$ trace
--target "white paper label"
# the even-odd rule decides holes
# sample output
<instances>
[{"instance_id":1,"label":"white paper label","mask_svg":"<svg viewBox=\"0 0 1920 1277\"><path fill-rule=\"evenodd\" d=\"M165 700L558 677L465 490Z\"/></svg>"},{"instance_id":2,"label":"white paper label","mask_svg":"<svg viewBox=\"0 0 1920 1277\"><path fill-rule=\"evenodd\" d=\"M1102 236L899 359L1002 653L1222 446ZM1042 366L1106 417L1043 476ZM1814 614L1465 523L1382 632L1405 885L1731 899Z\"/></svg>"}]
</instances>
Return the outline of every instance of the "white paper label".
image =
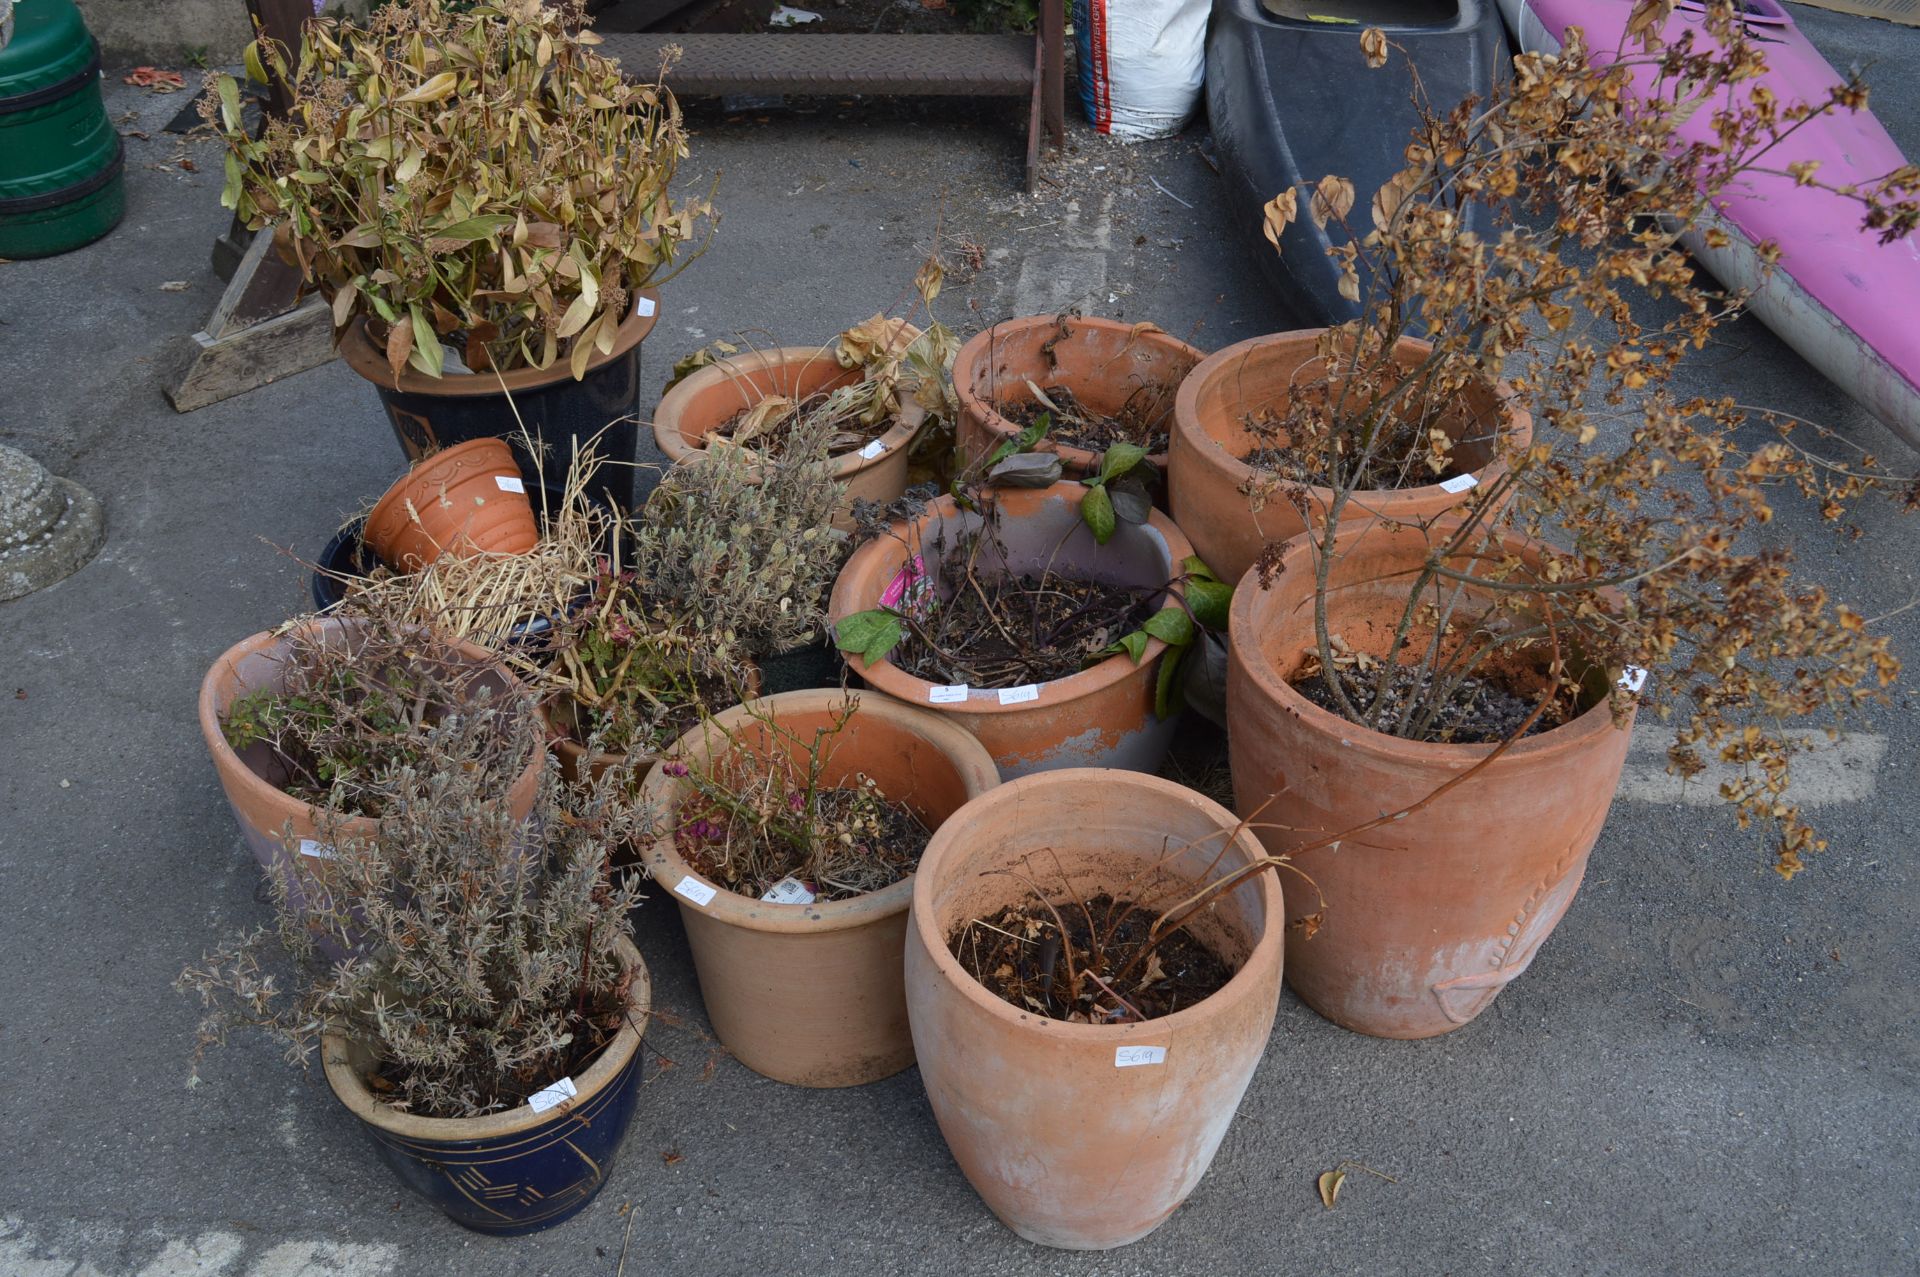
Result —
<instances>
[{"instance_id":1,"label":"white paper label","mask_svg":"<svg viewBox=\"0 0 1920 1277\"><path fill-rule=\"evenodd\" d=\"M654 299L646 296L641 296L636 299L634 311L636 316L645 317L653 315L656 310L656 303Z\"/></svg>"},{"instance_id":2,"label":"white paper label","mask_svg":"<svg viewBox=\"0 0 1920 1277\"><path fill-rule=\"evenodd\" d=\"M796 878L789 876L774 884L761 898L766 902L803 905L813 903L816 899L816 894Z\"/></svg>"},{"instance_id":3,"label":"white paper label","mask_svg":"<svg viewBox=\"0 0 1920 1277\"><path fill-rule=\"evenodd\" d=\"M311 839L301 839L298 848L299 854L303 856L326 860L337 859L337 853L331 845L322 843Z\"/></svg>"},{"instance_id":4,"label":"white paper label","mask_svg":"<svg viewBox=\"0 0 1920 1277\"><path fill-rule=\"evenodd\" d=\"M874 459L884 454L886 450L885 444L880 440L873 440L861 448L858 455L865 459Z\"/></svg>"},{"instance_id":5,"label":"white paper label","mask_svg":"<svg viewBox=\"0 0 1920 1277\"><path fill-rule=\"evenodd\" d=\"M998 693L999 703L1003 705L1016 704L1038 700L1040 693L1039 685L1031 685L1002 689Z\"/></svg>"},{"instance_id":6,"label":"white paper label","mask_svg":"<svg viewBox=\"0 0 1920 1277\"><path fill-rule=\"evenodd\" d=\"M528 1106L536 1113L543 1113L577 1096L577 1088L571 1078L562 1078L561 1080L530 1096L527 1102Z\"/></svg>"},{"instance_id":7,"label":"white paper label","mask_svg":"<svg viewBox=\"0 0 1920 1277\"><path fill-rule=\"evenodd\" d=\"M526 490L524 482L519 476L502 476L496 476L496 482L499 490L506 492L524 494Z\"/></svg>"},{"instance_id":8,"label":"white paper label","mask_svg":"<svg viewBox=\"0 0 1920 1277\"><path fill-rule=\"evenodd\" d=\"M1438 485L1445 491L1455 494L1463 493L1477 485L1477 478L1472 474L1464 474L1443 481Z\"/></svg>"},{"instance_id":9,"label":"white paper label","mask_svg":"<svg viewBox=\"0 0 1920 1277\"><path fill-rule=\"evenodd\" d=\"M1626 666L1618 682L1618 686L1630 693L1638 693L1644 685L1648 676L1648 670L1635 666Z\"/></svg>"},{"instance_id":10,"label":"white paper label","mask_svg":"<svg viewBox=\"0 0 1920 1277\"><path fill-rule=\"evenodd\" d=\"M716 896L717 889L692 877L683 877L674 889L676 893L698 905L705 906Z\"/></svg>"},{"instance_id":11,"label":"white paper label","mask_svg":"<svg viewBox=\"0 0 1920 1277\"><path fill-rule=\"evenodd\" d=\"M1116 1048L1115 1067L1120 1068L1162 1064L1166 1057L1167 1048L1163 1046L1123 1046Z\"/></svg>"},{"instance_id":12,"label":"white paper label","mask_svg":"<svg viewBox=\"0 0 1920 1277\"><path fill-rule=\"evenodd\" d=\"M970 689L968 685L936 685L929 688L929 703L942 704L961 703L967 701Z\"/></svg>"}]
</instances>

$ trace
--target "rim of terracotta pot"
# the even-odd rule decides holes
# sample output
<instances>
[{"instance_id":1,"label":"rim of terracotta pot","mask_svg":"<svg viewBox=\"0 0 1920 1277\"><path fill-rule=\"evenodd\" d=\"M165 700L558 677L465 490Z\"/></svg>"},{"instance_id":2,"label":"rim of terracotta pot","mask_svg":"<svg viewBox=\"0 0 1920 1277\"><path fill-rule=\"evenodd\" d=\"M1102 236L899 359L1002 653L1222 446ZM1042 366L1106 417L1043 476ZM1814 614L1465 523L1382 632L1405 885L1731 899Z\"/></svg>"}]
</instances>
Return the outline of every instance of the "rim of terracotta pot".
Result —
<instances>
[{"instance_id":1,"label":"rim of terracotta pot","mask_svg":"<svg viewBox=\"0 0 1920 1277\"><path fill-rule=\"evenodd\" d=\"M793 366L806 367L819 359L843 373L856 373L857 369L841 369L832 346L811 347L779 347L726 357L695 371L669 389L663 397L652 422L655 440L671 464L679 464L706 451L687 442L681 423L685 405L707 388L757 373ZM925 423L926 409L910 397L903 400L892 426L876 440L832 457L835 481L844 481L879 464L911 443ZM862 449L872 447L874 441L882 446L875 456L862 456ZM749 407L754 400L743 400L742 407Z\"/></svg>"},{"instance_id":2,"label":"rim of terracotta pot","mask_svg":"<svg viewBox=\"0 0 1920 1277\"><path fill-rule=\"evenodd\" d=\"M231 773L240 788L257 801L293 809L320 810L260 777L226 742L220 721L221 705L217 704L216 682L221 670L235 668L240 660L257 653L265 653L295 636L317 628L340 631L361 623L346 618L322 616L275 630L261 631L230 646L212 662L202 680L197 703L198 718L206 746L216 760L216 770ZM539 715L538 705L528 688L490 652L467 641L443 641L450 648L477 665L494 671L525 698L530 712ZM536 779L545 759L544 749L533 749L531 758L507 789L510 794ZM341 830L348 836L365 836L378 824L379 817L351 816L340 821Z\"/></svg>"},{"instance_id":3,"label":"rim of terracotta pot","mask_svg":"<svg viewBox=\"0 0 1920 1277\"><path fill-rule=\"evenodd\" d=\"M1228 639L1241 667L1266 695L1317 731L1342 738L1342 743L1373 758L1415 762L1437 768L1475 762L1498 744L1420 742L1392 736L1352 722L1316 704L1290 686L1265 655L1257 639L1249 641L1246 636L1259 633L1279 606L1275 592L1252 582L1251 587L1236 590L1230 607ZM1603 699L1568 722L1514 742L1494 765L1510 760L1536 760L1583 749L1600 732L1614 729L1609 702ZM1311 533L1289 539L1283 552L1281 580L1304 573L1310 577ZM1512 533L1503 535L1504 546L1524 547L1529 539ZM1355 538L1375 532L1376 527L1355 528ZM1312 607L1312 594L1308 595L1303 606Z\"/></svg>"},{"instance_id":4,"label":"rim of terracotta pot","mask_svg":"<svg viewBox=\"0 0 1920 1277\"><path fill-rule=\"evenodd\" d=\"M1038 698L1008 705L999 702L996 689L971 688L967 700L939 704L940 715L1018 713L1074 700L1119 683L1158 657L1168 647L1164 641L1151 636L1139 662L1121 652L1074 674L1041 683ZM888 532L861 545L842 567L829 600L828 615L831 626L857 612L877 607L883 583L869 597L855 598L856 565L863 576L869 564L887 561L896 551L902 559L915 551L928 525L938 517L957 518L962 512L951 495L930 502L920 516L894 525ZM868 666L858 655L841 652L849 667L872 687L917 708L930 705L928 690L938 685L909 674L886 657ZM1063 480L1044 489L999 489L989 491L994 503L1035 504L1062 497L1076 510L1087 488L1077 480ZM1196 551L1169 517L1155 507L1150 513L1148 526L1160 534L1168 548L1170 578L1180 575L1182 562ZM1163 599L1180 593L1179 586L1170 584Z\"/></svg>"},{"instance_id":5,"label":"rim of terracotta pot","mask_svg":"<svg viewBox=\"0 0 1920 1277\"><path fill-rule=\"evenodd\" d=\"M917 871L878 891L836 901L819 901L803 905L757 900L732 891L694 871L678 851L670 829L652 842L646 865L649 874L680 904L677 886L687 878L711 888L716 894L698 910L733 926L764 933L813 935L863 926L910 907ZM929 742L955 766L970 801L1000 785L998 770L986 748L971 733L936 714L883 698L854 694L859 700L858 714L872 713ZM806 712L843 704L849 694L838 689L802 689L757 699L714 716L712 725L730 728L749 716L749 709ZM687 778L668 776L664 768L654 768L641 787L641 797L658 811L673 812L690 783ZM683 735L667 753L677 759L705 761L708 724L702 723ZM958 816L958 810L938 827L947 828Z\"/></svg>"},{"instance_id":6,"label":"rim of terracotta pot","mask_svg":"<svg viewBox=\"0 0 1920 1277\"><path fill-rule=\"evenodd\" d=\"M1268 348L1304 343L1310 348L1327 329L1313 328L1266 334L1246 339L1207 356L1183 381L1176 395L1172 430L1187 436L1197 456L1228 475L1237 489L1255 476L1256 469L1218 444L1202 424L1197 402L1205 387L1231 363ZM1470 472L1476 479L1475 488L1489 487L1503 478L1509 469L1500 455L1501 444L1523 449L1532 442L1532 415L1518 406L1511 383L1502 381L1492 389L1502 409L1503 422L1487 465ZM1454 493L1439 481L1414 487L1360 490L1352 498L1365 512L1385 516L1400 506L1441 501L1466 501L1470 492ZM1316 485L1292 485L1305 493L1319 510L1328 509L1333 495L1331 488ZM1396 345L1430 349L1431 342L1403 336Z\"/></svg>"},{"instance_id":7,"label":"rim of terracotta pot","mask_svg":"<svg viewBox=\"0 0 1920 1277\"><path fill-rule=\"evenodd\" d=\"M375 385L411 394L457 397L499 395L504 390L517 393L573 379L568 362L559 358L546 369L523 367L506 372L448 373L434 379L406 365L397 376L392 371L383 352L366 333L367 317L360 316L342 333L338 344L340 356L354 371ZM646 314L630 313L617 329L612 350L589 360L587 374L624 356L647 337L658 321L660 309L657 290L641 289L636 296L654 302Z\"/></svg>"},{"instance_id":8,"label":"rim of terracotta pot","mask_svg":"<svg viewBox=\"0 0 1920 1277\"><path fill-rule=\"evenodd\" d=\"M1041 326L1052 327L1062 323L1059 314L1014 317L989 326L969 339L960 349L953 364L956 370L970 368L980 350L1006 338L1008 331L1022 332ZM1016 438L1024 429L1001 414L993 400L981 396L975 389L971 377L954 376L953 385L962 413L972 412L997 439ZM1037 450L1059 454L1064 466L1082 471L1096 469L1101 455L1089 449L1044 439ZM1143 341L1192 355L1193 363L1186 377L1191 377L1208 356L1203 351L1165 331L1156 329L1138 334ZM1129 332L1138 326L1102 317L1074 317L1069 320L1070 325L1097 331ZM1168 452L1152 453L1147 459L1164 471L1168 463ZM1175 411L1169 414L1168 427L1170 437L1177 417L1178 389L1175 385Z\"/></svg>"},{"instance_id":9,"label":"rim of terracotta pot","mask_svg":"<svg viewBox=\"0 0 1920 1277\"><path fill-rule=\"evenodd\" d=\"M951 952L935 916L930 884L923 899L918 883L932 883L937 875L923 871L932 863L967 851L966 816L970 809L1022 801L1030 790L1093 785L1123 785L1154 791L1168 799L1196 806L1225 830L1235 829L1241 821L1224 807L1196 791L1152 774L1105 768L1072 768L1030 774L1004 783L971 802L935 832L921 861L923 872L915 875L915 904L909 919L939 974L971 1004L1013 1032L1044 1032L1088 1045L1125 1044L1132 1039L1161 1037L1212 1016L1218 999L1243 997L1256 981L1255 967L1280 960L1275 951L1284 951L1286 924L1283 894L1274 869L1255 874L1251 880L1262 895L1265 918L1260 935L1228 982L1205 999L1170 1015L1129 1024L1101 1025L1071 1023L1017 1008L991 992L968 974ZM1252 860L1267 854L1252 828L1240 828L1232 841ZM1045 843L1045 829L1035 831L1035 847Z\"/></svg>"},{"instance_id":10,"label":"rim of terracotta pot","mask_svg":"<svg viewBox=\"0 0 1920 1277\"><path fill-rule=\"evenodd\" d=\"M439 1142L494 1140L534 1130L565 1116L565 1109L558 1107L537 1113L523 1103L508 1111L467 1118L435 1118L397 1111L375 1098L352 1061L353 1047L343 1035L328 1033L322 1039L322 1057L326 1079L337 1097L357 1119L398 1137ZM625 968L635 974L628 991L625 1016L615 1037L603 1046L586 1071L573 1079L578 1093L569 1105L579 1105L612 1083L638 1050L651 1014L651 976L639 952L628 937L622 935L616 945Z\"/></svg>"}]
</instances>

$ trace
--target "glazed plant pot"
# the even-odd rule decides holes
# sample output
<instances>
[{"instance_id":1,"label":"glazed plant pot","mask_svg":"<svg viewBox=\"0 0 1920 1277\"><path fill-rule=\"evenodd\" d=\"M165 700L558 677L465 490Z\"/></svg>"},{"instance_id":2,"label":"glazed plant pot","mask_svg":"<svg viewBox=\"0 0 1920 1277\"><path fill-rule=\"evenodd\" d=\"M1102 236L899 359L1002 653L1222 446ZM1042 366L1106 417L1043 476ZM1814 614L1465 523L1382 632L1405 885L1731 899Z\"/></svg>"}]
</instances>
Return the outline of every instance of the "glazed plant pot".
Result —
<instances>
[{"instance_id":1,"label":"glazed plant pot","mask_svg":"<svg viewBox=\"0 0 1920 1277\"><path fill-rule=\"evenodd\" d=\"M1261 845L1244 829L1223 852L1220 833L1234 829L1235 817L1213 801L1164 779L1124 772L1076 768L1016 779L970 803L936 834L917 874L906 955L906 988L921 1076L943 1135L962 1171L995 1215L1024 1239L1055 1247L1102 1250L1148 1235L1187 1198L1208 1168L1267 1045L1281 985L1283 895L1275 872L1255 873L1196 916L1192 933L1236 970L1226 986L1198 1003L1162 1018L1120 1025L1073 1024L1018 1009L975 981L952 955L948 938L966 923L1032 900L1026 883L1004 871L1071 883L1074 899L1099 895L1171 906L1204 882L1260 858Z\"/></svg>"},{"instance_id":2,"label":"glazed plant pot","mask_svg":"<svg viewBox=\"0 0 1920 1277\"><path fill-rule=\"evenodd\" d=\"M283 687L295 637L318 632L327 643L351 644L359 623L336 618L318 618L288 633L262 632L240 642L217 658L201 683L198 704L200 727L224 792L246 844L264 871L293 866L290 883L297 890L309 874L318 874L327 862L321 838L322 812L285 792L286 772L266 742L256 742L238 753L227 743L221 724L236 699L261 689ZM517 696L534 712L529 692L485 650L469 644L453 645L464 667L476 671L468 686L475 695L486 693L496 704ZM505 795L514 816L523 819L532 811L546 754L536 749ZM379 826L375 817L353 816L335 822L335 837L371 839Z\"/></svg>"},{"instance_id":3,"label":"glazed plant pot","mask_svg":"<svg viewBox=\"0 0 1920 1277\"><path fill-rule=\"evenodd\" d=\"M620 325L611 353L591 359L584 377L576 382L564 361L545 369L522 368L507 372L447 373L436 379L406 367L396 378L381 347L368 336L364 319L357 319L340 338L340 354L350 367L376 388L398 441L409 460L483 436L507 439L523 473L564 487L577 448L591 442L602 461L589 489L605 503L623 509L631 507L640 389L641 344L657 320L658 297L651 289L641 291L633 314ZM521 425L545 454L537 460L518 440Z\"/></svg>"},{"instance_id":4,"label":"glazed plant pot","mask_svg":"<svg viewBox=\"0 0 1920 1277\"><path fill-rule=\"evenodd\" d=\"M1005 779L1056 768L1094 766L1153 771L1165 757L1178 716L1160 719L1154 710L1154 684L1165 643L1153 638L1138 664L1122 653L1067 677L1019 689L944 688L914 676L884 658L869 665L857 655L849 657L849 669L877 691L950 717L982 741ZM1150 586L1172 581L1192 549L1177 526L1156 510L1145 525L1119 524L1109 543L1101 547L1080 519L1079 507L1087 488L1076 482L1061 482L1044 489L996 489L987 494L1000 514L999 536L1006 546L1006 567L1017 573L1037 573L1049 566L1059 575L1134 586ZM982 518L946 496L929 504L924 514L859 547L836 578L828 610L832 623L875 607L917 554L943 598L948 588L939 580L938 549L981 526Z\"/></svg>"},{"instance_id":5,"label":"glazed plant pot","mask_svg":"<svg viewBox=\"0 0 1920 1277\"><path fill-rule=\"evenodd\" d=\"M1561 726L1524 738L1472 777L1400 820L1313 851L1295 848L1416 804L1485 756L1494 745L1419 743L1370 730L1318 707L1288 684L1315 645L1313 547L1302 537L1285 547L1283 570L1270 590L1250 582L1236 593L1231 612L1228 699L1230 756L1237 810L1301 832L1267 828L1260 834L1273 854L1289 853L1324 894L1324 919L1310 939L1305 929L1289 933L1288 983L1318 1013L1349 1029L1386 1038L1421 1038L1449 1032L1473 1020L1525 969L1572 902L1618 783L1630 741L1630 722L1617 725L1605 700ZM1384 654L1404 606L1411 574L1428 553L1428 537L1418 529L1375 527L1342 530L1330 585L1329 625L1356 651ZM1314 912L1313 894L1292 891L1296 916ZM1514 537L1503 548L1524 557L1538 553Z\"/></svg>"},{"instance_id":6,"label":"glazed plant pot","mask_svg":"<svg viewBox=\"0 0 1920 1277\"><path fill-rule=\"evenodd\" d=\"M674 464L688 460L705 448L709 436L740 414L773 394L798 400L857 384L864 374L860 368L841 368L831 346L778 348L728 357L695 371L666 391L655 413L653 427L656 444ZM906 491L909 447L925 421L925 410L909 398L886 433L859 449L836 456L834 478L848 487L835 526L844 532L852 525L847 513L856 499L887 505Z\"/></svg>"},{"instance_id":7,"label":"glazed plant pot","mask_svg":"<svg viewBox=\"0 0 1920 1277\"><path fill-rule=\"evenodd\" d=\"M1170 433L1176 389L1205 356L1200 350L1157 329L1107 319L1049 315L1009 319L973 336L957 354L952 377L960 408L958 428L960 450L969 464L979 461L1002 442L1016 438L1024 428L1000 413L999 405L1036 403L1028 382L1040 387L1066 386L1086 409L1106 415L1118 414L1131 403L1164 415ZM1049 439L1043 439L1037 450L1058 453L1066 478L1080 478L1097 471L1100 453ZM1164 471L1169 457L1162 451L1148 458Z\"/></svg>"},{"instance_id":8,"label":"glazed plant pot","mask_svg":"<svg viewBox=\"0 0 1920 1277\"><path fill-rule=\"evenodd\" d=\"M363 1124L384 1159L406 1185L463 1227L500 1236L540 1231L568 1219L586 1207L606 1182L634 1113L641 1075L640 1044L650 1016L651 981L639 954L629 941L619 942L622 958L635 977L629 987L626 1023L579 1077L572 1078L575 1097L538 1112L525 1103L508 1112L458 1119L423 1117L397 1110L380 1101L366 1083L369 1055L361 1045L331 1034L321 1044L326 1077L337 1098Z\"/></svg>"},{"instance_id":9,"label":"glazed plant pot","mask_svg":"<svg viewBox=\"0 0 1920 1277\"><path fill-rule=\"evenodd\" d=\"M539 529L521 472L508 445L501 439L480 437L420 459L388 489L367 516L362 539L387 564L402 572L414 572L448 554L461 558L481 554L521 554L532 550L539 540Z\"/></svg>"},{"instance_id":10,"label":"glazed plant pot","mask_svg":"<svg viewBox=\"0 0 1920 1277\"><path fill-rule=\"evenodd\" d=\"M1317 344L1324 330L1310 329L1254 337L1219 351L1195 367L1177 394L1168 472L1169 503L1173 517L1187 533L1203 560L1224 580L1237 585L1268 543L1286 542L1308 527L1308 519L1290 501L1273 496L1256 513L1245 490L1258 472L1242 459L1258 442L1245 423L1249 414L1265 409L1283 415L1298 383L1320 376ZM1469 394L1464 410L1444 416L1437 424L1456 440L1454 454L1474 482L1432 483L1416 487L1356 493L1340 517L1343 526L1371 519L1411 522L1428 520L1471 499L1474 489L1495 484L1508 472L1501 456L1523 452L1531 440L1531 417L1490 388ZM1318 527L1334 496L1326 487L1300 486L1314 525ZM1414 338L1400 338L1395 357L1411 365L1423 359L1431 344Z\"/></svg>"},{"instance_id":11,"label":"glazed plant pot","mask_svg":"<svg viewBox=\"0 0 1920 1277\"><path fill-rule=\"evenodd\" d=\"M646 869L680 908L706 1009L717 1037L745 1066L777 1081L809 1087L855 1086L889 1076L914 1062L901 971L901 954L914 881L910 877L878 891L844 900L799 904L770 903L735 893L696 874L676 847L671 815L662 821L667 832L645 854ZM974 738L937 716L865 695L841 732L824 780L836 785L864 772L888 799L908 804L927 827L937 829L967 802L999 783L992 761ZM683 736L671 753L694 770L702 768L717 750L799 749L830 722L847 697L840 691L809 690L785 693L731 709ZM656 767L641 792L657 812L672 813L690 795L691 781ZM774 735L748 711L771 717L802 744Z\"/></svg>"}]
</instances>

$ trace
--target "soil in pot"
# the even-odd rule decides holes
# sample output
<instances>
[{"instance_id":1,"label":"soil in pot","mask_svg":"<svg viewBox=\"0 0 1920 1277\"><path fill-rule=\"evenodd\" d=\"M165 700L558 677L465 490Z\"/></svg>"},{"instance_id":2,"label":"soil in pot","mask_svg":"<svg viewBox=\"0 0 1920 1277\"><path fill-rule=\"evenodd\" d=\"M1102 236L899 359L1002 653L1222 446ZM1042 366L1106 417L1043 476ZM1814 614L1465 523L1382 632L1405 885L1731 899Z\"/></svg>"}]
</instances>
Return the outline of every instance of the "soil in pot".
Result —
<instances>
[{"instance_id":1,"label":"soil in pot","mask_svg":"<svg viewBox=\"0 0 1920 1277\"><path fill-rule=\"evenodd\" d=\"M817 391L797 400L784 395L771 395L741 410L713 429L704 444L710 448L720 441L778 460L785 455L789 441L804 417L820 414L831 414L825 447L829 456L840 457L884 437L896 425L892 417L884 417L877 422L863 423L855 412L835 412L833 395Z\"/></svg>"},{"instance_id":2,"label":"soil in pot","mask_svg":"<svg viewBox=\"0 0 1920 1277\"><path fill-rule=\"evenodd\" d=\"M731 891L755 899L780 899L780 884L791 881L814 900L843 900L879 891L911 875L931 834L911 805L888 799L870 779L809 791L789 787L776 768L755 777L738 772L726 782L726 795L682 805L675 834L677 848L696 872Z\"/></svg>"},{"instance_id":3,"label":"soil in pot","mask_svg":"<svg viewBox=\"0 0 1920 1277\"><path fill-rule=\"evenodd\" d=\"M967 973L1007 1003L1054 1019L1083 1024L1127 1023L1160 1018L1200 1002L1228 984L1234 969L1188 932L1178 930L1147 950L1158 909L1102 893L1083 901L1010 905L990 918L969 920L949 935L948 946Z\"/></svg>"},{"instance_id":4,"label":"soil in pot","mask_svg":"<svg viewBox=\"0 0 1920 1277\"><path fill-rule=\"evenodd\" d=\"M1534 715L1547 684L1546 672L1516 662L1462 678L1444 698L1437 696L1434 671L1401 662L1381 682L1382 662L1339 644L1333 673L1340 692L1329 687L1316 654L1307 658L1287 681L1301 696L1330 713L1345 716L1341 695L1365 722L1394 726L1395 733L1426 741L1461 744L1495 744L1521 732L1528 737L1558 727L1589 707L1561 688L1543 712ZM1410 649L1421 652L1432 639L1416 630L1410 634Z\"/></svg>"},{"instance_id":5,"label":"soil in pot","mask_svg":"<svg viewBox=\"0 0 1920 1277\"><path fill-rule=\"evenodd\" d=\"M1068 385L1041 386L1042 399L1008 400L994 404L1000 415L1025 430L1047 417L1046 439L1091 453L1102 453L1117 443L1130 443L1146 448L1150 455L1164 455L1169 444L1173 396L1172 387L1145 383L1133 388L1117 410L1108 414L1086 406Z\"/></svg>"}]
</instances>

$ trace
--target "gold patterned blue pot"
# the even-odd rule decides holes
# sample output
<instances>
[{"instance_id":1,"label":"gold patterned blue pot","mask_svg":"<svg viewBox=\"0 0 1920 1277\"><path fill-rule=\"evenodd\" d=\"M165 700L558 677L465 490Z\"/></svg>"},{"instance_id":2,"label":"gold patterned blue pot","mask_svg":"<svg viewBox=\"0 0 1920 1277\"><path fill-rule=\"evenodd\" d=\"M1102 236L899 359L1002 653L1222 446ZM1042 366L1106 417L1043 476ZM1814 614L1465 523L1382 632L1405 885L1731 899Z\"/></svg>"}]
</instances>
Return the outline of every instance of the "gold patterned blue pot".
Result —
<instances>
[{"instance_id":1,"label":"gold patterned blue pot","mask_svg":"<svg viewBox=\"0 0 1920 1277\"><path fill-rule=\"evenodd\" d=\"M570 1079L575 1095L537 1113L528 1103L507 1112L462 1119L428 1118L398 1111L379 1101L364 1082L366 1050L342 1037L328 1036L322 1046L327 1079L336 1095L369 1131L382 1155L404 1183L466 1228L495 1235L519 1235L554 1226L585 1208L605 1182L633 1116L641 1073L640 1043L650 1012L650 980L637 950L625 939L620 942L622 959L636 975L630 988L626 1024L583 1074Z\"/></svg>"}]
</instances>

